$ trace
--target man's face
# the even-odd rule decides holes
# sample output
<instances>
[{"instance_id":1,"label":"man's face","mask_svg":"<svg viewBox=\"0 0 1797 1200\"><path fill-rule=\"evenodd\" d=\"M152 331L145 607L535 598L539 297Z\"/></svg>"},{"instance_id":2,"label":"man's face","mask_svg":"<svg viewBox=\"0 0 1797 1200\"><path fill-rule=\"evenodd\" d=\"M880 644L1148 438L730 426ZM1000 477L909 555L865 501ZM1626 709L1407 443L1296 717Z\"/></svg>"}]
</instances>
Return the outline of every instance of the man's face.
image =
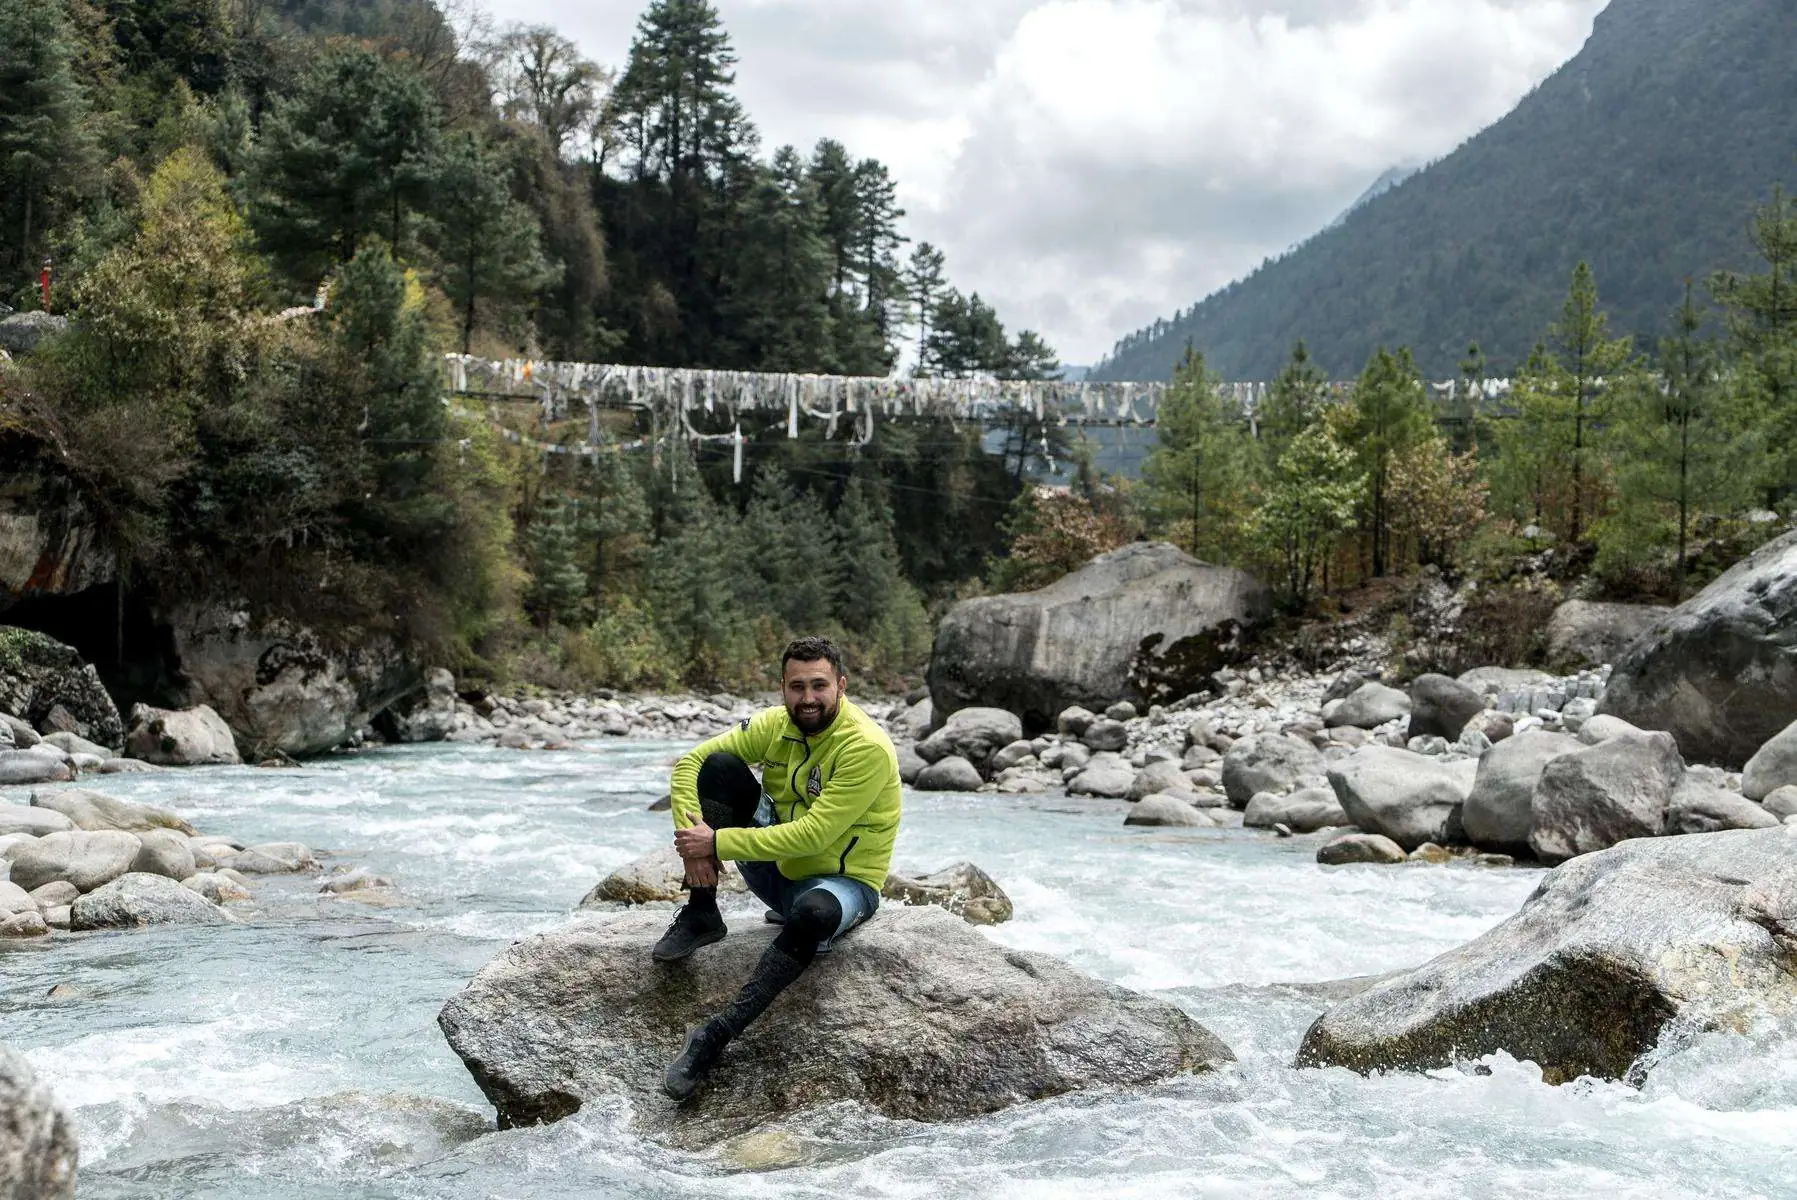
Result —
<instances>
[{"instance_id":1,"label":"man's face","mask_svg":"<svg viewBox=\"0 0 1797 1200\"><path fill-rule=\"evenodd\" d=\"M784 703L794 723L803 734L809 736L825 730L837 716L847 678L838 675L827 659L808 663L792 659L785 664L783 680Z\"/></svg>"}]
</instances>

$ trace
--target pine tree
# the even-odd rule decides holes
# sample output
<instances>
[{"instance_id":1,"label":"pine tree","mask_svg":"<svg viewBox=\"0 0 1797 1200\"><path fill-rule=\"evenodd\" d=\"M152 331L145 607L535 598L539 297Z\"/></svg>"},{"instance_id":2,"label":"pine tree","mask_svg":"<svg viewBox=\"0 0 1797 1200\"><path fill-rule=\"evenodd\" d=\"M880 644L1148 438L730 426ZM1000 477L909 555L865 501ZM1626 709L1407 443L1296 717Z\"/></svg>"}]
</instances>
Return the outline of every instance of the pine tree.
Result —
<instances>
[{"instance_id":1,"label":"pine tree","mask_svg":"<svg viewBox=\"0 0 1797 1200\"><path fill-rule=\"evenodd\" d=\"M760 371L814 371L831 365L830 259L827 245L817 229L818 208L804 164L792 147L781 147L770 166L754 168L754 181L739 205L736 224L739 234L726 278L723 316L734 331L735 357Z\"/></svg>"},{"instance_id":2,"label":"pine tree","mask_svg":"<svg viewBox=\"0 0 1797 1200\"><path fill-rule=\"evenodd\" d=\"M938 374L937 366L929 360L928 353L931 335L934 331L937 311L947 289L944 254L930 243L924 242L914 248L903 275L905 295L916 322L918 350L917 375L928 376Z\"/></svg>"},{"instance_id":3,"label":"pine tree","mask_svg":"<svg viewBox=\"0 0 1797 1200\"><path fill-rule=\"evenodd\" d=\"M1300 340L1295 345L1290 359L1274 380L1257 421L1264 460L1275 467L1298 435L1314 427L1321 421L1327 394L1327 383L1323 374L1311 358L1304 342Z\"/></svg>"},{"instance_id":4,"label":"pine tree","mask_svg":"<svg viewBox=\"0 0 1797 1200\"><path fill-rule=\"evenodd\" d=\"M515 312L528 305L539 290L553 283L559 273L544 260L536 218L510 195L506 169L470 133L451 137L438 164L439 178L433 215L438 253L443 260L443 285L461 317L460 340L462 354L470 353L477 315L484 308L498 313Z\"/></svg>"},{"instance_id":5,"label":"pine tree","mask_svg":"<svg viewBox=\"0 0 1797 1200\"><path fill-rule=\"evenodd\" d=\"M1668 530L1674 547L1674 592L1682 600L1689 572L1689 543L1692 524L1698 513L1724 511L1745 503L1759 474L1753 469L1757 447L1721 375L1717 346L1703 333L1703 319L1688 283L1684 302L1675 317L1675 332L1661 341L1655 378L1639 377L1617 408L1613 438L1618 450L1619 512L1598 527L1599 569L1611 574L1641 561L1666 544Z\"/></svg>"},{"instance_id":6,"label":"pine tree","mask_svg":"<svg viewBox=\"0 0 1797 1200\"><path fill-rule=\"evenodd\" d=\"M1365 480L1365 520L1361 523L1370 541L1372 575L1383 577L1391 566L1391 469L1394 458L1432 432L1422 383L1408 349L1394 355L1382 347L1376 351L1356 385L1351 409L1345 421L1346 443L1354 448Z\"/></svg>"},{"instance_id":7,"label":"pine tree","mask_svg":"<svg viewBox=\"0 0 1797 1200\"><path fill-rule=\"evenodd\" d=\"M93 148L83 124L85 99L72 71L74 44L62 0L0 0L0 301L7 298L34 276L46 243L45 235L88 170Z\"/></svg>"},{"instance_id":8,"label":"pine tree","mask_svg":"<svg viewBox=\"0 0 1797 1200\"><path fill-rule=\"evenodd\" d=\"M1769 500L1779 500L1797 491L1797 208L1780 188L1769 203L1757 212L1750 236L1767 269L1759 274L1722 273L1713 280L1714 293L1725 309L1730 343L1739 366L1739 383L1744 399L1766 424L1774 451L1766 481Z\"/></svg>"},{"instance_id":9,"label":"pine tree","mask_svg":"<svg viewBox=\"0 0 1797 1200\"><path fill-rule=\"evenodd\" d=\"M526 607L545 630L556 623L572 623L578 619L587 588L587 580L578 562L577 518L573 506L556 496L551 496L539 505L527 529L525 546L530 582L525 598Z\"/></svg>"},{"instance_id":10,"label":"pine tree","mask_svg":"<svg viewBox=\"0 0 1797 1200\"><path fill-rule=\"evenodd\" d=\"M1223 399L1202 355L1190 348L1161 401L1157 423L1158 443L1144 463L1143 478L1149 490L1151 504L1162 524L1173 532L1173 539L1198 557L1226 563L1239 559L1249 501L1248 490L1253 478L1253 447L1245 418Z\"/></svg>"},{"instance_id":11,"label":"pine tree","mask_svg":"<svg viewBox=\"0 0 1797 1200\"><path fill-rule=\"evenodd\" d=\"M1252 518L1251 532L1262 553L1278 566L1278 590L1288 607L1301 611L1308 603L1327 556L1339 535L1353 527L1356 506L1365 491L1365 480L1358 470L1354 453L1339 444L1328 428L1319 423L1303 429L1291 439L1273 469L1273 479Z\"/></svg>"},{"instance_id":12,"label":"pine tree","mask_svg":"<svg viewBox=\"0 0 1797 1200\"><path fill-rule=\"evenodd\" d=\"M366 237L379 234L395 254L406 252L415 215L427 207L433 182L438 178L438 112L435 99L415 71L365 50L347 49L328 54L303 75L294 94L277 102L265 123L250 170L252 220L264 248L299 289L309 292L333 263L351 259Z\"/></svg>"}]
</instances>

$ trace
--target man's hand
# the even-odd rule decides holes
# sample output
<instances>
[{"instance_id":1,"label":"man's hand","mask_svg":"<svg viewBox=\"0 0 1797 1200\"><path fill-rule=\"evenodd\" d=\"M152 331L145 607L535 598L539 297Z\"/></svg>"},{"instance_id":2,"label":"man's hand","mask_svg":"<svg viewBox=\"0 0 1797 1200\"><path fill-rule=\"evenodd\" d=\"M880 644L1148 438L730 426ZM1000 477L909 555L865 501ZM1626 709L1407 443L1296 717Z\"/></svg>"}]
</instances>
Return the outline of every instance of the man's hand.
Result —
<instances>
[{"instance_id":1,"label":"man's hand","mask_svg":"<svg viewBox=\"0 0 1797 1200\"><path fill-rule=\"evenodd\" d=\"M674 836L675 846L682 857L688 860L707 860L715 857L715 835L713 830L702 821L686 829L677 830Z\"/></svg>"},{"instance_id":2,"label":"man's hand","mask_svg":"<svg viewBox=\"0 0 1797 1200\"><path fill-rule=\"evenodd\" d=\"M716 857L704 859L685 859L685 880L689 887L718 887L721 862Z\"/></svg>"}]
</instances>

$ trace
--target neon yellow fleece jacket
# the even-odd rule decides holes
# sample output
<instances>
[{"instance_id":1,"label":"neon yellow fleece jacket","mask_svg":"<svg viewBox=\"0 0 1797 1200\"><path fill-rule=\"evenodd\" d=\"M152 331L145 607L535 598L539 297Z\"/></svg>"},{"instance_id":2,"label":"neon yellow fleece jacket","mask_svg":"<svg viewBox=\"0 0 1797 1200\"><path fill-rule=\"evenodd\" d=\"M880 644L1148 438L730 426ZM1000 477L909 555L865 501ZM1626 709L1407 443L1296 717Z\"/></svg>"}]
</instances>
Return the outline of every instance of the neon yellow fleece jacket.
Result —
<instances>
[{"instance_id":1,"label":"neon yellow fleece jacket","mask_svg":"<svg viewBox=\"0 0 1797 1200\"><path fill-rule=\"evenodd\" d=\"M717 856L726 861L774 861L784 878L795 880L824 875L848 875L880 890L887 876L902 809L902 794L895 749L886 733L846 697L829 729L808 738L799 731L783 706L766 709L728 732L704 742L682 757L672 771L671 797L675 828L688 828L700 820L696 783L700 766L709 755L724 750L763 768L763 790L772 801L777 823L765 828L733 828L716 830Z\"/></svg>"}]
</instances>

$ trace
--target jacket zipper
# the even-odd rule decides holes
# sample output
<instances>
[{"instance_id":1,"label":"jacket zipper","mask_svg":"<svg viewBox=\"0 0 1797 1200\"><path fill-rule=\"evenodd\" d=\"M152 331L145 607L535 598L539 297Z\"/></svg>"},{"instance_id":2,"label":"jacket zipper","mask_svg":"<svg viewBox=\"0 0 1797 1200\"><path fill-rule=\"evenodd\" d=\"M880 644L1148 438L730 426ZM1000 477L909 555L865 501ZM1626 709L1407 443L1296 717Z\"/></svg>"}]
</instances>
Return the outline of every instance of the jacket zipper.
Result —
<instances>
[{"instance_id":1,"label":"jacket zipper","mask_svg":"<svg viewBox=\"0 0 1797 1200\"><path fill-rule=\"evenodd\" d=\"M809 760L810 748L808 740L802 737L801 742L805 749L805 754L794 768L790 778L791 793L793 798L789 808L788 821L793 820L800 794L800 789L797 780L799 772Z\"/></svg>"},{"instance_id":2,"label":"jacket zipper","mask_svg":"<svg viewBox=\"0 0 1797 1200\"><path fill-rule=\"evenodd\" d=\"M846 875L846 859L858 843L859 839L858 835L851 839L843 851L839 861L839 875Z\"/></svg>"}]
</instances>

